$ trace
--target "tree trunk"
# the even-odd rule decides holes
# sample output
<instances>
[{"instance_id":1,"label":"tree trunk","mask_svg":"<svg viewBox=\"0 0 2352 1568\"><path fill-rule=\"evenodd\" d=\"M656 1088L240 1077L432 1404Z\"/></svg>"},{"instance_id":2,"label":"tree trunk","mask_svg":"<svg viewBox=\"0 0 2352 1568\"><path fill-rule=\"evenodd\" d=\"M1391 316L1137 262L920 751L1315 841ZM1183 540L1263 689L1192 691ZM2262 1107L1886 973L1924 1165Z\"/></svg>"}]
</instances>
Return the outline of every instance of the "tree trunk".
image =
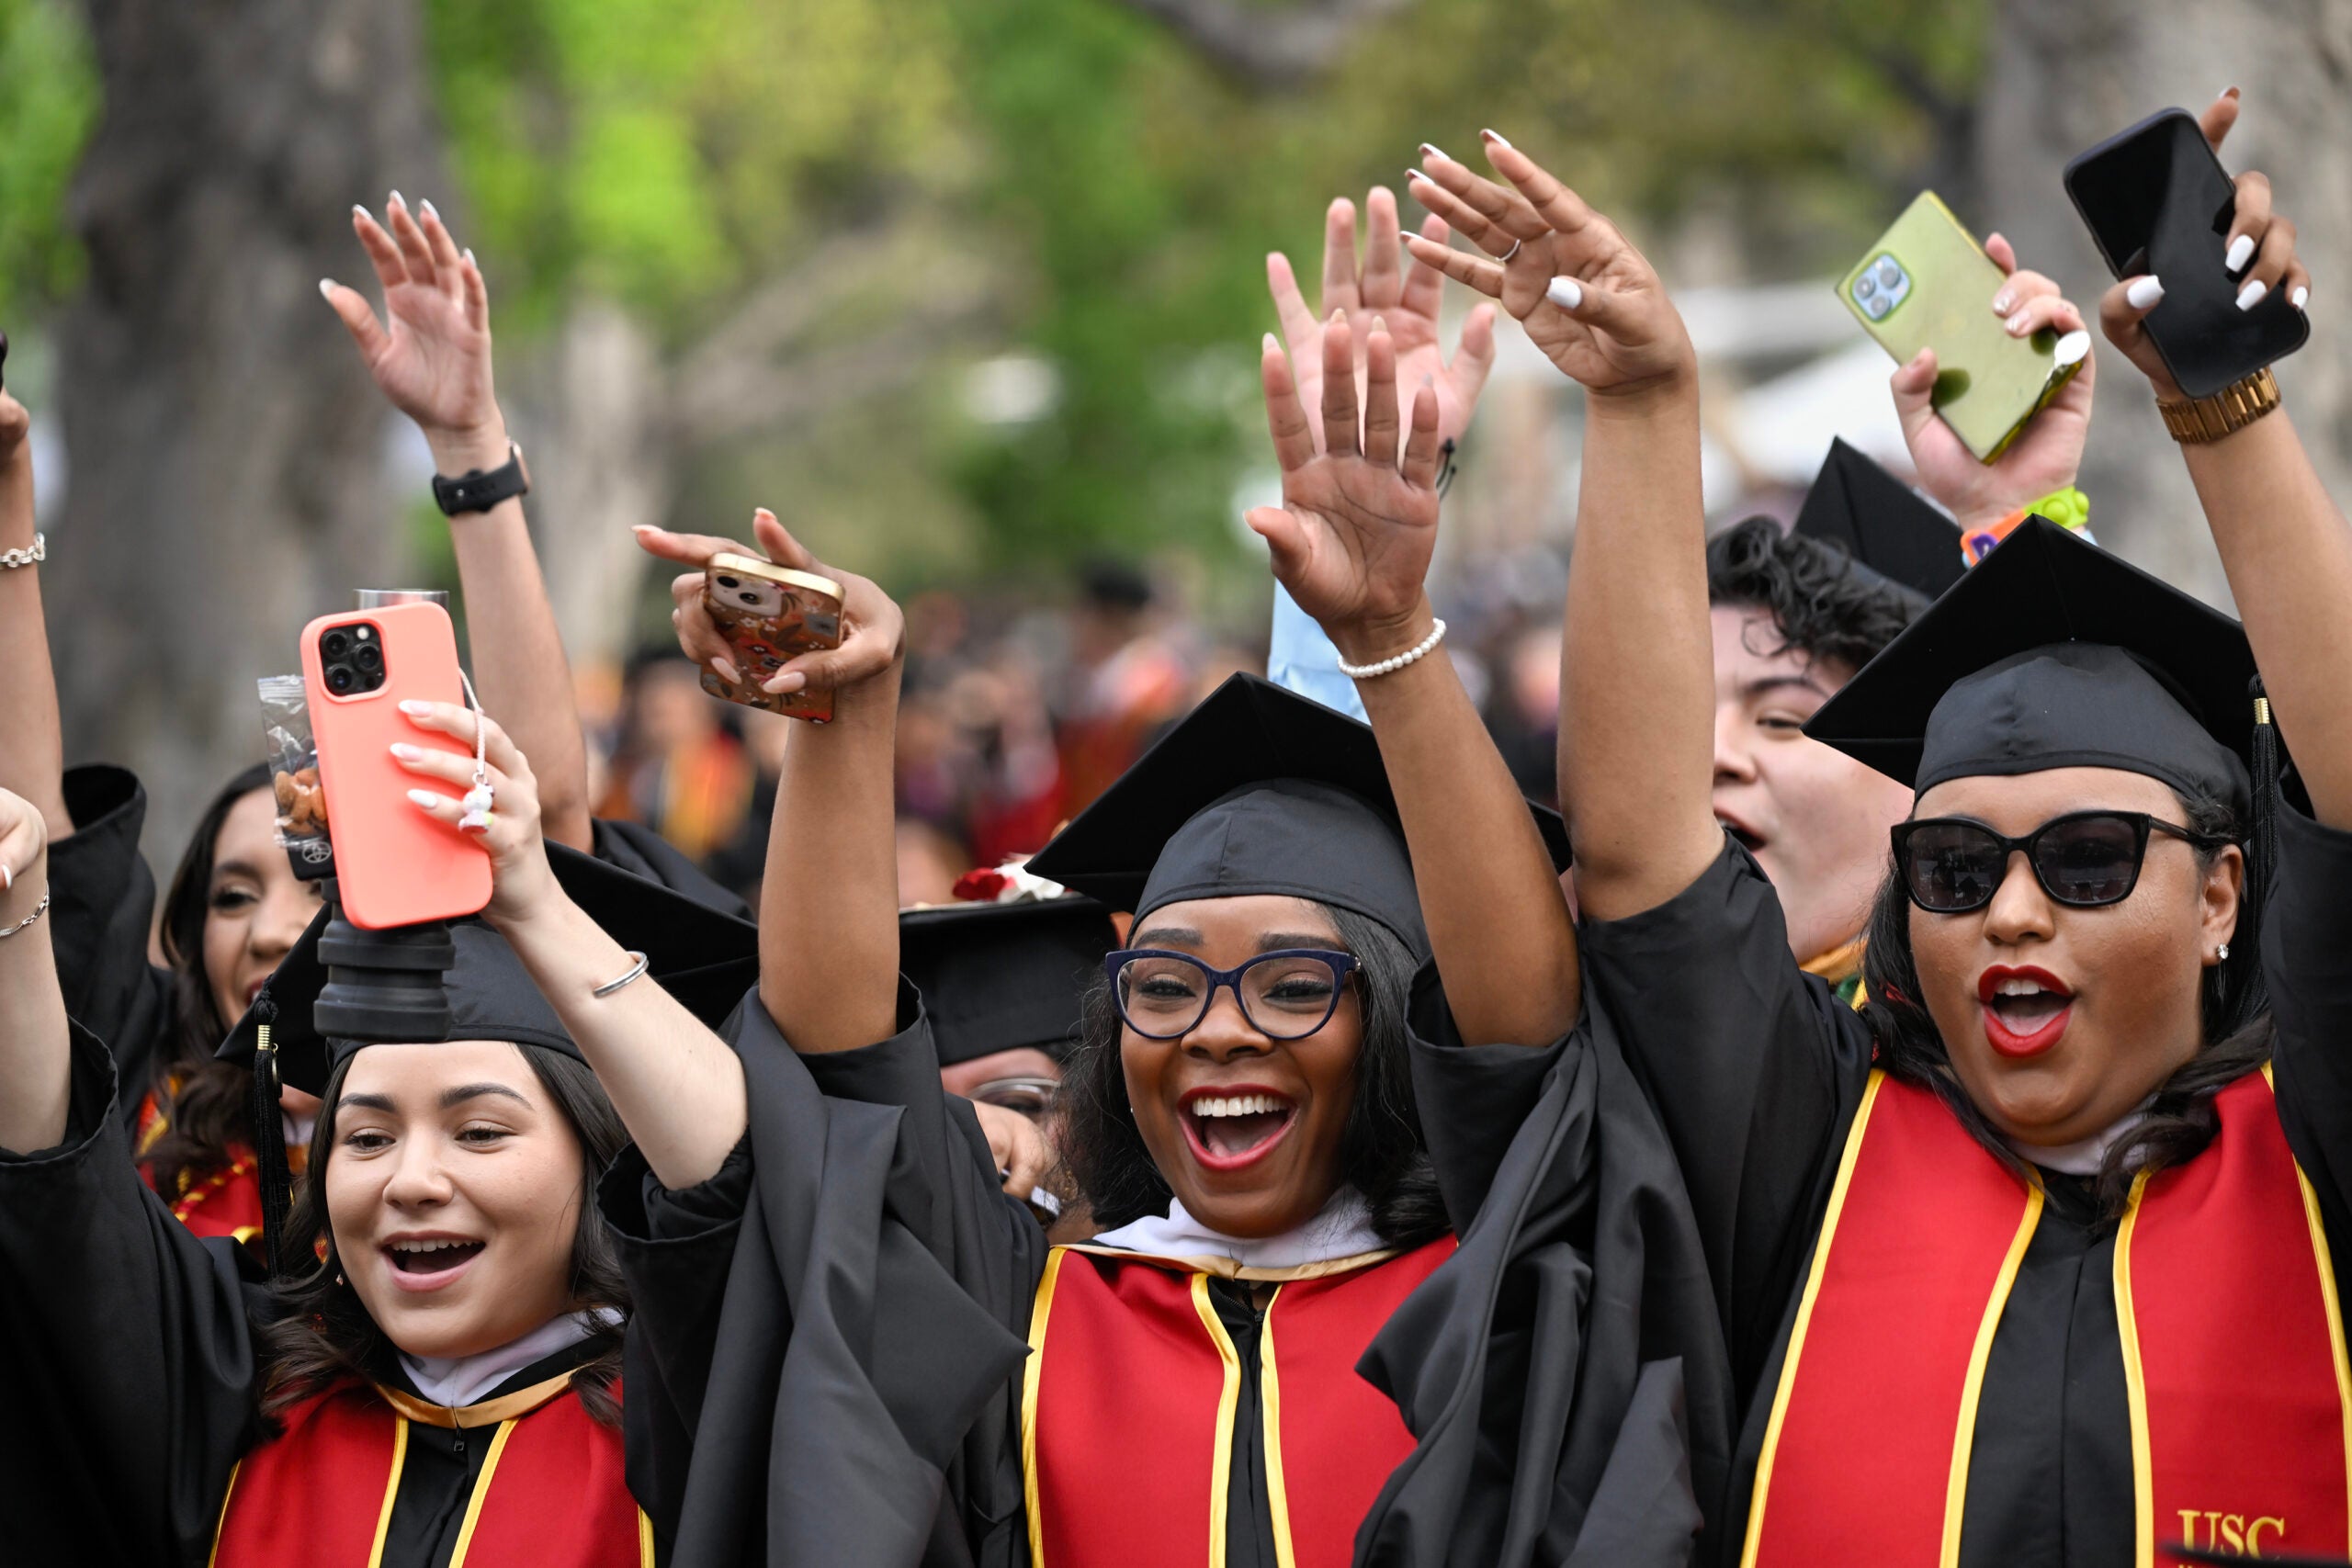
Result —
<instances>
[{"instance_id":1,"label":"tree trunk","mask_svg":"<svg viewBox=\"0 0 2352 1568\"><path fill-rule=\"evenodd\" d=\"M395 185L425 196L442 184L422 87L418 15L404 0L87 0L106 107L73 188L70 217L87 250L88 286L60 324L62 416L72 464L55 548L61 686L71 760L116 760L137 767L153 796L148 852L168 869L205 799L260 750L254 678L299 668L296 633L311 615L348 607L352 587L397 584L408 568L401 505L384 490L386 409L316 288L322 276L369 285L346 215L354 201L379 204Z\"/></svg>"},{"instance_id":2,"label":"tree trunk","mask_svg":"<svg viewBox=\"0 0 2352 1568\"><path fill-rule=\"evenodd\" d=\"M2277 367L2284 398L2324 479L2339 497L2352 478L2352 335L2328 328L2343 258L2352 254L2352 209L2340 198L2352 185L2352 143L2341 135L2342 107L2352 71L2352 9L2334 0L2003 0L1993 30L1978 134L1985 206L1974 221L2010 235L2026 265L2057 276L2090 314L2111 278L2064 192L2060 171L2073 155L2167 105L2199 112L2225 86L2242 87L2245 112L2222 152L2232 173L2257 167L2273 176L2280 210L2293 218L2315 277L2312 306L2320 327L2305 349ZM2144 380L2096 334L2101 387L2082 483L2092 501L2091 525L2100 541L2182 587L2226 605L2227 587L2184 468L2152 408Z\"/></svg>"}]
</instances>

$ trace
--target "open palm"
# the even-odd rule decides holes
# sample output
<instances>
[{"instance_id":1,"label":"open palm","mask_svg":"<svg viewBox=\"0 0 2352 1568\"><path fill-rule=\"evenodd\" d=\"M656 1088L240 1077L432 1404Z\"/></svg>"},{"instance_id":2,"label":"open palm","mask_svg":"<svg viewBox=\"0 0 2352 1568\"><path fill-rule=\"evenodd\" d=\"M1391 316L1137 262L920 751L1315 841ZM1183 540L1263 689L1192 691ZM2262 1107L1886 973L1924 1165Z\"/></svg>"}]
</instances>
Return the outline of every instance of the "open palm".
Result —
<instances>
[{"instance_id":1,"label":"open palm","mask_svg":"<svg viewBox=\"0 0 2352 1568\"><path fill-rule=\"evenodd\" d=\"M358 291L331 282L322 288L350 333L379 388L392 403L428 433L483 430L497 421L486 289L471 254L461 252L429 202L414 216L395 194L382 224L362 209L354 209L354 230L368 255L384 293L386 321L381 323Z\"/></svg>"},{"instance_id":2,"label":"open palm","mask_svg":"<svg viewBox=\"0 0 2352 1568\"><path fill-rule=\"evenodd\" d=\"M1341 318L1324 329L1320 449L1288 362L1270 334L1261 365L1271 431L1283 474L1283 507L1255 509L1246 520L1268 543L1276 577L1304 611L1324 626L1344 656L1362 662L1402 651L1401 635L1423 610L1424 582L1434 548L1440 502L1435 488L1439 442L1438 399L1426 379L1413 397L1409 430L1399 429L1396 348L1386 332L1374 329L1367 341L1365 393L1360 421L1351 370L1353 328Z\"/></svg>"}]
</instances>

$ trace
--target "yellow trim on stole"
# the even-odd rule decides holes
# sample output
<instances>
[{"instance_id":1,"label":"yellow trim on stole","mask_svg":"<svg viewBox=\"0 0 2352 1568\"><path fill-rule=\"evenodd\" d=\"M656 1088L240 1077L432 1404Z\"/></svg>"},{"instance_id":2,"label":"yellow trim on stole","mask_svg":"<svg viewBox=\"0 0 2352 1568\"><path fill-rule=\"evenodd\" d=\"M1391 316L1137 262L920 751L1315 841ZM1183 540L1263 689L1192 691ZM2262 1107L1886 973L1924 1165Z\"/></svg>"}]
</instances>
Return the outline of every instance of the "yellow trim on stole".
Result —
<instances>
[{"instance_id":1,"label":"yellow trim on stole","mask_svg":"<svg viewBox=\"0 0 2352 1568\"><path fill-rule=\"evenodd\" d=\"M380 1508L379 1520L368 1562L368 1568L379 1568L397 1498L399 1485L403 1468L410 1425L406 1419L396 1416L393 1452L390 1473Z\"/></svg>"},{"instance_id":2,"label":"yellow trim on stole","mask_svg":"<svg viewBox=\"0 0 2352 1568\"><path fill-rule=\"evenodd\" d=\"M475 1484L465 1513L460 1532L452 1554L450 1568L463 1568L482 1507L504 1448L519 1419L515 1417L502 1421L493 1438L481 1472Z\"/></svg>"},{"instance_id":3,"label":"yellow trim on stole","mask_svg":"<svg viewBox=\"0 0 2352 1568\"><path fill-rule=\"evenodd\" d=\"M1981 1398L1981 1388L1992 1345L2022 1260L2036 1229L2046 1198L2038 1172L2032 1174L2026 1208L1996 1278L1973 1347L1964 1384L1948 1483L1940 1568L1958 1568L1973 1433Z\"/></svg>"},{"instance_id":4,"label":"yellow trim on stole","mask_svg":"<svg viewBox=\"0 0 2352 1568\"><path fill-rule=\"evenodd\" d=\"M656 1568L656 1551L654 1532L649 1517L640 1507L638 1511L638 1529L640 1568Z\"/></svg>"},{"instance_id":5,"label":"yellow trim on stole","mask_svg":"<svg viewBox=\"0 0 2352 1568\"><path fill-rule=\"evenodd\" d=\"M1753 1568L1758 1552L1765 1508L1769 1499L1773 1464L1811 1318L1820 1291L1831 1247L1872 1109L1885 1077L1883 1070L1873 1068L1845 1145L1793 1327L1756 1471L1740 1568Z\"/></svg>"},{"instance_id":6,"label":"yellow trim on stole","mask_svg":"<svg viewBox=\"0 0 2352 1568\"><path fill-rule=\"evenodd\" d=\"M1277 1286L1266 1307L1261 1324L1260 1338L1262 1363L1261 1386L1265 1461L1270 1501L1270 1515L1278 1568L1296 1568L1283 1468L1280 1419L1281 1406L1279 1380L1271 1319L1282 1288Z\"/></svg>"},{"instance_id":7,"label":"yellow trim on stole","mask_svg":"<svg viewBox=\"0 0 2352 1568\"><path fill-rule=\"evenodd\" d=\"M2352 1359L2348 1359L2341 1308L2329 1246L2313 1189L2297 1161L2293 1164L2316 1262L2331 1344L2332 1360L2336 1379L2347 1469L2346 1482L2348 1511L2352 1511ZM2267 1062L2260 1070L2276 1096L2275 1080L2271 1065Z\"/></svg>"},{"instance_id":8,"label":"yellow trim on stole","mask_svg":"<svg viewBox=\"0 0 2352 1568\"><path fill-rule=\"evenodd\" d=\"M2152 1452L2147 1414L2147 1400L2131 1284L2130 1254L2143 1196L2151 1173L2143 1169L2133 1180L2116 1241L2113 1284L2126 1382L2134 1478L2135 1568L2154 1568L2154 1539Z\"/></svg>"},{"instance_id":9,"label":"yellow trim on stole","mask_svg":"<svg viewBox=\"0 0 2352 1568\"><path fill-rule=\"evenodd\" d=\"M1239 1391L1240 1367L1238 1353L1224 1328L1209 1292L1209 1275L1198 1272L1192 1277L1191 1292L1195 1310L1217 1348L1223 1365L1223 1383L1217 1413L1216 1450L1212 1458L1209 1568L1226 1568L1231 1451Z\"/></svg>"},{"instance_id":10,"label":"yellow trim on stole","mask_svg":"<svg viewBox=\"0 0 2352 1568\"><path fill-rule=\"evenodd\" d=\"M1032 1318L1028 1335L1029 1354L1024 1367L1021 1411L1023 1493L1033 1568L1045 1568L1036 1456L1036 1416L1046 1326L1059 1271L1068 1251L1063 1247L1050 1248L1033 1302Z\"/></svg>"},{"instance_id":11,"label":"yellow trim on stole","mask_svg":"<svg viewBox=\"0 0 2352 1568\"><path fill-rule=\"evenodd\" d=\"M221 1536L224 1531L229 1504L242 1464L241 1460L233 1464L216 1520L215 1538L207 1561L207 1568L217 1568L218 1553Z\"/></svg>"}]
</instances>

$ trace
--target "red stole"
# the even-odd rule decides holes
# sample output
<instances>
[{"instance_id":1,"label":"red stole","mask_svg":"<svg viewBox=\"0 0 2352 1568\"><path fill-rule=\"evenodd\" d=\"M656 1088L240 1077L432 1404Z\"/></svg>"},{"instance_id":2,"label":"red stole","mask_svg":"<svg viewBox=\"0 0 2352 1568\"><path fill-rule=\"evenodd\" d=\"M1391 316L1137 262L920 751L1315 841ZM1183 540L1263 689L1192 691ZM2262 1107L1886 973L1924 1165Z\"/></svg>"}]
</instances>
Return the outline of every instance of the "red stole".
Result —
<instances>
[{"instance_id":1,"label":"red stole","mask_svg":"<svg viewBox=\"0 0 2352 1568\"><path fill-rule=\"evenodd\" d=\"M1075 1568L1114 1562L1124 1568L1220 1568L1224 1564L1230 1459L1242 1361L1209 1298L1208 1275L1166 1260L1060 1247L1051 1253L1034 1303L1023 1411L1023 1464L1033 1568ZM1415 1446L1394 1404L1354 1372L1355 1363L1404 1298L1454 1251L1450 1235L1406 1253L1280 1284L1263 1319L1261 1376L1272 1521L1281 1562L1295 1568L1347 1568L1358 1526L1390 1473Z\"/></svg>"},{"instance_id":2,"label":"red stole","mask_svg":"<svg viewBox=\"0 0 2352 1568\"><path fill-rule=\"evenodd\" d=\"M412 1419L450 1426L452 1413L398 1393L350 1382L299 1405L285 1418L283 1433L247 1454L232 1474L210 1562L213 1568L292 1568L296 1563L378 1568L395 1500ZM479 1425L491 1448L468 1504L450 1568L526 1562L547 1568L653 1568L651 1530L626 1488L620 1432L596 1424L571 1391L567 1375L454 1413L469 1430Z\"/></svg>"},{"instance_id":3,"label":"red stole","mask_svg":"<svg viewBox=\"0 0 2352 1568\"><path fill-rule=\"evenodd\" d=\"M1908 1568L1957 1563L1981 1382L1995 1333L2043 1199L1973 1141L1934 1093L1874 1072L1848 1139L1798 1314L1757 1472L1742 1568L1854 1562ZM2141 1179L2117 1236L2114 1281L2132 1423L2138 1563L2146 1568L2177 1542L2259 1555L2345 1554L2352 1540L2352 1387L2335 1284L2315 1200L2287 1148L2267 1071L2244 1077L2217 1095L2220 1133L2199 1158Z\"/></svg>"}]
</instances>

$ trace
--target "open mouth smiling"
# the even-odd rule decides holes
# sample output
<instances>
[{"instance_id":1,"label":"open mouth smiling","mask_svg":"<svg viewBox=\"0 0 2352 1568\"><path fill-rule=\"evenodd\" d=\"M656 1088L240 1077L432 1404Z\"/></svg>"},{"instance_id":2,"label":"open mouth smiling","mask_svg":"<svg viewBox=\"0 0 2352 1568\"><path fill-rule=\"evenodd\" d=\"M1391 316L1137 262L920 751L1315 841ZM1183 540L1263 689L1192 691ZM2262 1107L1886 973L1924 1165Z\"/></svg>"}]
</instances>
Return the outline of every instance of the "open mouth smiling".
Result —
<instances>
[{"instance_id":1,"label":"open mouth smiling","mask_svg":"<svg viewBox=\"0 0 2352 1568\"><path fill-rule=\"evenodd\" d=\"M429 1291L445 1287L461 1276L482 1253L487 1246L481 1240L446 1234L400 1235L389 1239L379 1247L391 1267L395 1283L406 1291Z\"/></svg>"},{"instance_id":2,"label":"open mouth smiling","mask_svg":"<svg viewBox=\"0 0 2352 1568\"><path fill-rule=\"evenodd\" d=\"M1222 1171L1239 1169L1260 1161L1278 1146L1298 1118L1297 1105L1290 1097L1262 1086L1238 1085L1192 1090L1182 1097L1178 1118L1195 1158L1206 1168Z\"/></svg>"},{"instance_id":3,"label":"open mouth smiling","mask_svg":"<svg viewBox=\"0 0 2352 1568\"><path fill-rule=\"evenodd\" d=\"M2075 997L2057 977L2041 968L1995 965L1983 972L1977 990L1988 1042L2001 1055L2014 1058L2035 1056L2055 1046L2067 1026Z\"/></svg>"}]
</instances>

